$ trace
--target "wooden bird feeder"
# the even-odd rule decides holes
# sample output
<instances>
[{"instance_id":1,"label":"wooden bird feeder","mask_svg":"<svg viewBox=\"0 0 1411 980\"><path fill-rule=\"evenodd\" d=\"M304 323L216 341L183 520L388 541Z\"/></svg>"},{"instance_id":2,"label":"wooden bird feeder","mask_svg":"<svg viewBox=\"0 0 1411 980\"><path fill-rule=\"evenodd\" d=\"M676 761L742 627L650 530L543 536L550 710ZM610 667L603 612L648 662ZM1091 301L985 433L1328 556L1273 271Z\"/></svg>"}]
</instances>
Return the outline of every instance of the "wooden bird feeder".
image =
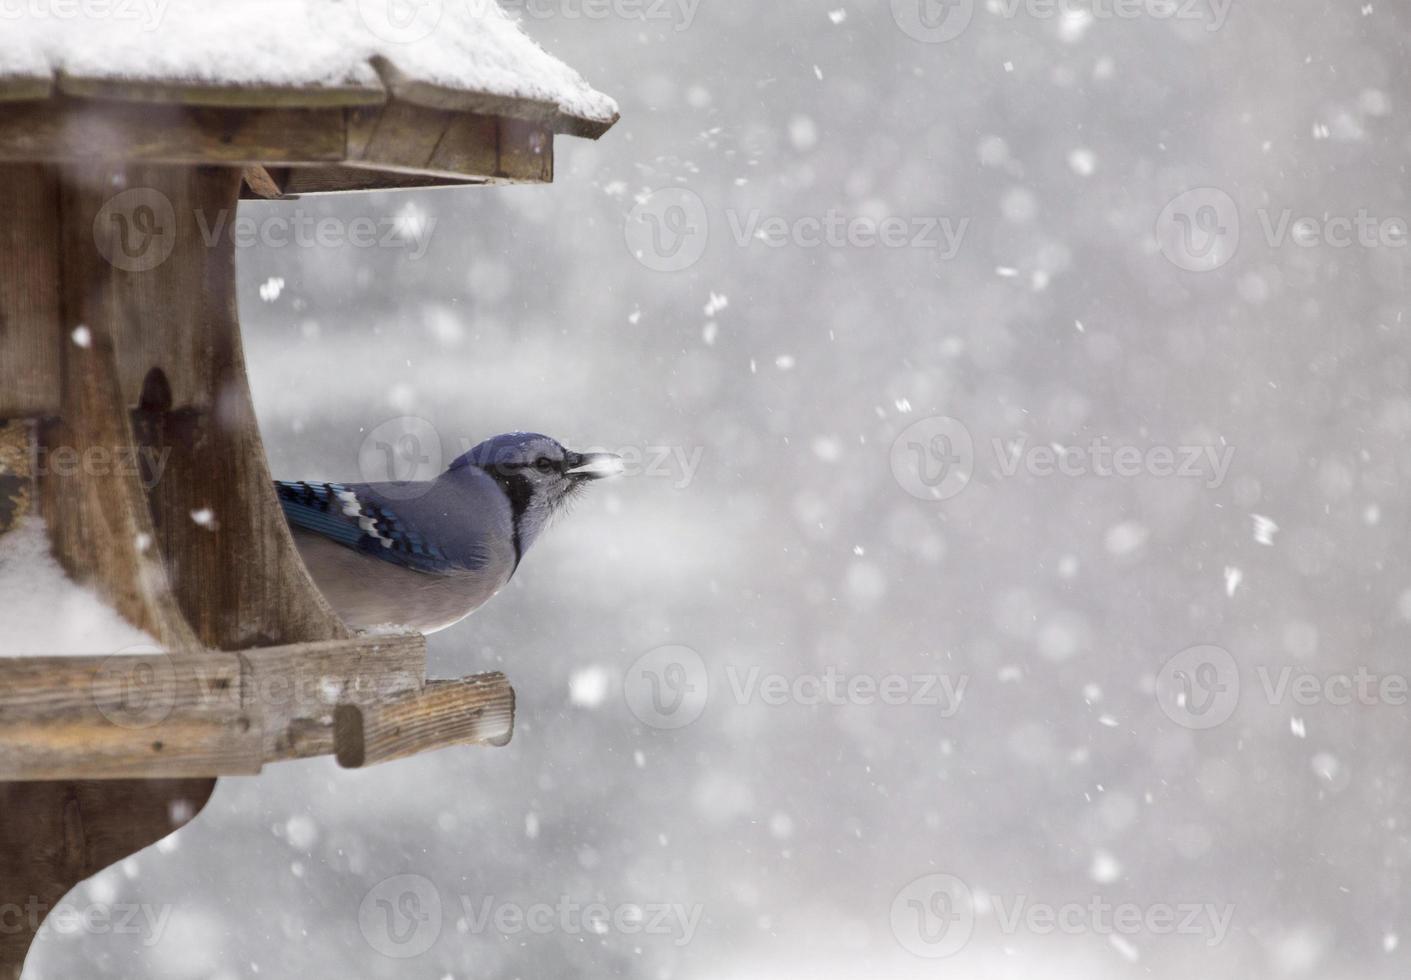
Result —
<instances>
[{"instance_id":1,"label":"wooden bird feeder","mask_svg":"<svg viewBox=\"0 0 1411 980\"><path fill-rule=\"evenodd\" d=\"M0 903L51 909L74 884L166 835L201 811L219 776L256 774L268 762L325 755L356 768L455 744L505 744L513 727L514 693L502 674L428 682L424 637L355 634L336 617L303 568L273 489L249 394L236 311L234 244L209 232L245 199L373 189L551 181L555 133L597 137L616 121L615 106L527 39L487 0L446 4L423 36L380 37L372 0L214 3L209 0L172 0L156 31L117 23L72 27L8 20L0 44L0 536L32 513L43 517L58 562L167 651L113 656L0 658ZM0 980L18 976L33 935L28 921L18 932L0 930ZM114 464L144 451L167 454L159 480Z\"/></svg>"}]
</instances>

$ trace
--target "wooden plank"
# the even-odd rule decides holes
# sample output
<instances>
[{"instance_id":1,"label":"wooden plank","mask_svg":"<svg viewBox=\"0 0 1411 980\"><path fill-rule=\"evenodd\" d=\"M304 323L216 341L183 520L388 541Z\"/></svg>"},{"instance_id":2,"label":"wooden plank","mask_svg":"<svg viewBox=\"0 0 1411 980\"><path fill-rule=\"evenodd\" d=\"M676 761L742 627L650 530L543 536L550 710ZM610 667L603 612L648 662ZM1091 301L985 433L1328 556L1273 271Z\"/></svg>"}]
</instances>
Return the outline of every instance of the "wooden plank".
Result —
<instances>
[{"instance_id":1,"label":"wooden plank","mask_svg":"<svg viewBox=\"0 0 1411 980\"><path fill-rule=\"evenodd\" d=\"M426 674L426 639L418 633L396 635L367 635L341 641L248 650L242 654L247 666L244 704L258 711L263 720L265 762L333 754L334 748L333 725L334 708L339 704L366 704L422 689Z\"/></svg>"},{"instance_id":2,"label":"wooden plank","mask_svg":"<svg viewBox=\"0 0 1411 980\"><path fill-rule=\"evenodd\" d=\"M61 330L58 284L58 209L57 182L52 169L36 164L0 165L0 263L0 418L52 415L59 409Z\"/></svg>"},{"instance_id":3,"label":"wooden plank","mask_svg":"<svg viewBox=\"0 0 1411 980\"><path fill-rule=\"evenodd\" d=\"M102 76L81 76L62 71L58 73L56 88L69 97L109 101L121 101L232 108L327 108L384 104L388 93L381 84L326 86L255 86L193 83L154 79Z\"/></svg>"},{"instance_id":4,"label":"wooden plank","mask_svg":"<svg viewBox=\"0 0 1411 980\"><path fill-rule=\"evenodd\" d=\"M469 115L452 116L429 162L431 166L443 171L478 173L490 179L503 176L500 160L501 121L491 116Z\"/></svg>"},{"instance_id":5,"label":"wooden plank","mask_svg":"<svg viewBox=\"0 0 1411 980\"><path fill-rule=\"evenodd\" d=\"M242 704L242 660L235 654L181 654L149 653L100 657L41 657L0 659L0 781L194 777L259 773L263 762L263 742L258 715Z\"/></svg>"},{"instance_id":6,"label":"wooden plank","mask_svg":"<svg viewBox=\"0 0 1411 980\"><path fill-rule=\"evenodd\" d=\"M421 691L425 681L426 645L422 635L410 633L250 650L242 653L142 653L81 657L44 656L0 658L0 780L34 780L236 775L257 773L263 763L334 753L334 709L339 705L377 706Z\"/></svg>"},{"instance_id":7,"label":"wooden plank","mask_svg":"<svg viewBox=\"0 0 1411 980\"><path fill-rule=\"evenodd\" d=\"M499 152L497 176L517 182L536 182L547 183L553 181L553 142L552 133L541 125L515 120L499 120Z\"/></svg>"},{"instance_id":8,"label":"wooden plank","mask_svg":"<svg viewBox=\"0 0 1411 980\"><path fill-rule=\"evenodd\" d=\"M400 169L415 172L425 171L453 115L448 112L431 109L395 100L381 109L359 155L354 157L350 148L347 159L383 168Z\"/></svg>"},{"instance_id":9,"label":"wooden plank","mask_svg":"<svg viewBox=\"0 0 1411 980\"><path fill-rule=\"evenodd\" d=\"M335 712L335 740L337 761L346 768L360 768L451 746L477 744L506 745L512 736L515 701L514 691L503 674L493 673L452 681L429 681L423 690L392 699L361 705L340 705Z\"/></svg>"},{"instance_id":10,"label":"wooden plank","mask_svg":"<svg viewBox=\"0 0 1411 980\"><path fill-rule=\"evenodd\" d=\"M232 166L241 168L316 167L318 191L424 186L416 178L440 184L464 181L547 182L552 179L553 129L549 122L496 116L487 111L444 110L399 100L380 106L314 109L205 107L157 103L103 102L97 112L92 102L57 97L43 102L0 103L0 161L79 163L123 160L134 163ZM379 182L370 173L386 175Z\"/></svg>"},{"instance_id":11,"label":"wooden plank","mask_svg":"<svg viewBox=\"0 0 1411 980\"><path fill-rule=\"evenodd\" d=\"M27 910L16 928L13 914L0 931L0 980L19 980L28 948L41 922L75 884L172 833L200 813L216 785L213 779L124 781L0 783L0 893L0 908Z\"/></svg>"},{"instance_id":12,"label":"wooden plank","mask_svg":"<svg viewBox=\"0 0 1411 980\"><path fill-rule=\"evenodd\" d=\"M286 162L337 162L342 160L346 145L344 109L240 109L115 102L102 104L100 112L88 101L58 98L40 102L19 102L0 105L0 161L59 162L122 160L133 162L243 165Z\"/></svg>"}]
</instances>

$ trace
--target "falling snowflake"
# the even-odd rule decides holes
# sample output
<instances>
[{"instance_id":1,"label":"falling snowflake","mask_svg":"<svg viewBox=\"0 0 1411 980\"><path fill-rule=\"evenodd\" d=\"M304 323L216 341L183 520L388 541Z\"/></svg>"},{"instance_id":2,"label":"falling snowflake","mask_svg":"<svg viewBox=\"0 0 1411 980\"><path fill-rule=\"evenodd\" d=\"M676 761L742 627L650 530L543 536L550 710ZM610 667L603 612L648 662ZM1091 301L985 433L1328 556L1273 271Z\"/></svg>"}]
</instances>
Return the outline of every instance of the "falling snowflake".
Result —
<instances>
[{"instance_id":1,"label":"falling snowflake","mask_svg":"<svg viewBox=\"0 0 1411 980\"><path fill-rule=\"evenodd\" d=\"M1224 570L1225 589L1228 597L1233 597L1242 582L1243 576L1243 572L1238 567L1232 566L1226 566Z\"/></svg>"},{"instance_id":2,"label":"falling snowflake","mask_svg":"<svg viewBox=\"0 0 1411 980\"><path fill-rule=\"evenodd\" d=\"M1265 516L1257 514L1252 515L1254 528L1253 529L1254 539L1257 543L1268 546L1273 546L1273 538L1279 529L1277 523Z\"/></svg>"}]
</instances>

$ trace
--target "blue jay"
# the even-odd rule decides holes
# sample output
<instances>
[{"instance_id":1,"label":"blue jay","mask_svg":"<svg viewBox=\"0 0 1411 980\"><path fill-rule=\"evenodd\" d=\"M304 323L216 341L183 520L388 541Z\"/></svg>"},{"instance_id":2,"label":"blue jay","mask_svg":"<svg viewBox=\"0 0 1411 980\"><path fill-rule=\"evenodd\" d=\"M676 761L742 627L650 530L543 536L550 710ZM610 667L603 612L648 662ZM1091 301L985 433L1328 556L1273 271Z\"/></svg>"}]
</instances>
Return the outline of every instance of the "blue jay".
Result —
<instances>
[{"instance_id":1,"label":"blue jay","mask_svg":"<svg viewBox=\"0 0 1411 980\"><path fill-rule=\"evenodd\" d=\"M429 482L352 484L275 481L277 492L301 555L313 579L341 617L353 627L399 625L430 633L459 622L493 596L512 577L525 553L559 510L589 482L622 472L622 460L617 455L571 453L554 439L535 433L511 433L489 439L456 459L444 474Z\"/></svg>"}]
</instances>

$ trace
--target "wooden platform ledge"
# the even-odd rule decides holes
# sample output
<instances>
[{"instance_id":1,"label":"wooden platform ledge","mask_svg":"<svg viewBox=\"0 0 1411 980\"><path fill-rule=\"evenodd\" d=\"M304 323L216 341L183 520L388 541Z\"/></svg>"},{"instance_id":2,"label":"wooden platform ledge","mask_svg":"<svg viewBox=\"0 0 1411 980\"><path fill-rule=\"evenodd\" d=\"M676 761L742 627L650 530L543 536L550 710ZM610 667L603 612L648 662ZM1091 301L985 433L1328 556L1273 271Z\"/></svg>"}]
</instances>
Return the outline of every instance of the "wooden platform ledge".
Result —
<instances>
[{"instance_id":1,"label":"wooden platform ledge","mask_svg":"<svg viewBox=\"0 0 1411 980\"><path fill-rule=\"evenodd\" d=\"M426 681L425 639L417 634L377 636L230 652L120 654L112 657L0 658L0 781L167 779L258 774L266 763L332 754L345 767L356 768L456 745L507 744L512 732L515 694L503 674L494 673L453 681Z\"/></svg>"}]
</instances>

